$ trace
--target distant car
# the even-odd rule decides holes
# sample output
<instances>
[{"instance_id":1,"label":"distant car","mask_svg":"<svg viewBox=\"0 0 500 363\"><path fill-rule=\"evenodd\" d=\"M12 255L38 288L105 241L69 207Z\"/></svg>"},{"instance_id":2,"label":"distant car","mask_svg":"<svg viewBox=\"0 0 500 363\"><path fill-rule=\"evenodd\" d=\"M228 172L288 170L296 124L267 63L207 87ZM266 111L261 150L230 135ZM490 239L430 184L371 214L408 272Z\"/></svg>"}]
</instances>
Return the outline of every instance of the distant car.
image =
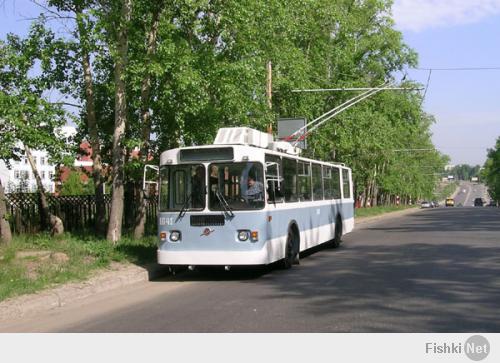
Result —
<instances>
[{"instance_id":1,"label":"distant car","mask_svg":"<svg viewBox=\"0 0 500 363\"><path fill-rule=\"evenodd\" d=\"M438 202L436 201L432 201L433 207L439 207L440 206Z\"/></svg>"},{"instance_id":2,"label":"distant car","mask_svg":"<svg viewBox=\"0 0 500 363\"><path fill-rule=\"evenodd\" d=\"M486 206L491 207L497 207L497 202L493 201L495 200L490 200L489 204Z\"/></svg>"},{"instance_id":3,"label":"distant car","mask_svg":"<svg viewBox=\"0 0 500 363\"><path fill-rule=\"evenodd\" d=\"M455 202L453 198L447 198L445 202L445 206L448 207L453 207L455 206Z\"/></svg>"},{"instance_id":4,"label":"distant car","mask_svg":"<svg viewBox=\"0 0 500 363\"><path fill-rule=\"evenodd\" d=\"M478 206L482 207L484 206L484 202L482 198L475 198L474 202L474 206Z\"/></svg>"},{"instance_id":5,"label":"distant car","mask_svg":"<svg viewBox=\"0 0 500 363\"><path fill-rule=\"evenodd\" d=\"M422 202L421 203L421 208L432 208L432 206L430 202L428 201L424 201Z\"/></svg>"}]
</instances>

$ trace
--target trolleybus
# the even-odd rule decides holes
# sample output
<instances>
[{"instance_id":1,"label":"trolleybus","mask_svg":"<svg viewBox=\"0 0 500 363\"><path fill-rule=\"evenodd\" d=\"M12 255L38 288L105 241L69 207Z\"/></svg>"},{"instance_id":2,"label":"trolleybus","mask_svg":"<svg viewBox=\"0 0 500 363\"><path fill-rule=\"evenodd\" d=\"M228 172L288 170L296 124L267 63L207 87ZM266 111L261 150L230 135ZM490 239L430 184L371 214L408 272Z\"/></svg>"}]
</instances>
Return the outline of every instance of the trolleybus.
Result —
<instances>
[{"instance_id":1,"label":"trolleybus","mask_svg":"<svg viewBox=\"0 0 500 363\"><path fill-rule=\"evenodd\" d=\"M335 247L339 245L343 235L352 231L354 227L354 207L351 169L343 164L324 162L301 157L297 149L287 142L273 140L272 135L244 127L220 129L213 145L177 148L163 152L160 156L158 226L159 243L157 253L158 263L171 266L221 265L227 268L238 265L266 265L278 261L286 269L298 262L300 252L323 243L329 243Z\"/></svg>"}]
</instances>

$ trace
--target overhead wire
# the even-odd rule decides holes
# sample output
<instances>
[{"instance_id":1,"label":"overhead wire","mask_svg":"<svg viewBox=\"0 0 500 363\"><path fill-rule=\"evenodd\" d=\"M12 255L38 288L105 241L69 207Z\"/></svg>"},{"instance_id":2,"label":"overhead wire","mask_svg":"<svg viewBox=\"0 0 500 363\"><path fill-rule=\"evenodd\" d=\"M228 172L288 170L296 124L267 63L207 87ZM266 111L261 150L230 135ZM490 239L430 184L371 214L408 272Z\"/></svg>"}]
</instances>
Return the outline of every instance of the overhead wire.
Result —
<instances>
[{"instance_id":1,"label":"overhead wire","mask_svg":"<svg viewBox=\"0 0 500 363\"><path fill-rule=\"evenodd\" d=\"M420 67L410 68L410 69L426 71L473 71L494 70L500 70L500 66L495 66L491 67L458 67L438 68L426 68Z\"/></svg>"}]
</instances>

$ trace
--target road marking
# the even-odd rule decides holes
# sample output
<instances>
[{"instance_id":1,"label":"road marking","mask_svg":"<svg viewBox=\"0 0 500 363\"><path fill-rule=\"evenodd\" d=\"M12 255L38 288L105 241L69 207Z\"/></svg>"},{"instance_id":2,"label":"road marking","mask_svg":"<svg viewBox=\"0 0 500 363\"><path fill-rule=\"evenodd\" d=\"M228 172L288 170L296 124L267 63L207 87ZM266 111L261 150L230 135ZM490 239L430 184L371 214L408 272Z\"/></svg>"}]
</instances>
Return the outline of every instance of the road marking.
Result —
<instances>
[{"instance_id":1,"label":"road marking","mask_svg":"<svg viewBox=\"0 0 500 363\"><path fill-rule=\"evenodd\" d=\"M466 206L472 190L472 188L469 184L467 187L468 187L468 192L465 199L464 204L464 206Z\"/></svg>"}]
</instances>

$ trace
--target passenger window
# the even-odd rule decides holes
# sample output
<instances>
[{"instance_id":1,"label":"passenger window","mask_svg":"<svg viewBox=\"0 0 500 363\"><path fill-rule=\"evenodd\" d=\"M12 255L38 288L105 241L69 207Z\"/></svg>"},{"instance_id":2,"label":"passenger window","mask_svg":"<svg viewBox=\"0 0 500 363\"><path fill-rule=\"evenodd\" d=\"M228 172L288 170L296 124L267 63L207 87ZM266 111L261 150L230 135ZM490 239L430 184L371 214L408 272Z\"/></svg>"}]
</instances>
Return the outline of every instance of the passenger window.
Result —
<instances>
[{"instance_id":1,"label":"passenger window","mask_svg":"<svg viewBox=\"0 0 500 363\"><path fill-rule=\"evenodd\" d=\"M332 175L331 182L333 199L339 199L341 198L340 185L340 173L339 169L334 167L333 169L332 167Z\"/></svg>"},{"instance_id":2,"label":"passenger window","mask_svg":"<svg viewBox=\"0 0 500 363\"><path fill-rule=\"evenodd\" d=\"M298 184L299 194L298 192L299 201L311 201L311 180L310 163L306 162L298 162Z\"/></svg>"},{"instance_id":3,"label":"passenger window","mask_svg":"<svg viewBox=\"0 0 500 363\"><path fill-rule=\"evenodd\" d=\"M313 190L313 199L316 200L323 200L323 186L322 173L322 169L321 165L317 164L312 164L312 168Z\"/></svg>"},{"instance_id":4,"label":"passenger window","mask_svg":"<svg viewBox=\"0 0 500 363\"><path fill-rule=\"evenodd\" d=\"M265 157L266 171L267 193L268 199L268 203L280 203L284 201L284 196L282 188L283 186L283 171L281 159L279 156L266 154Z\"/></svg>"},{"instance_id":5,"label":"passenger window","mask_svg":"<svg viewBox=\"0 0 500 363\"><path fill-rule=\"evenodd\" d=\"M297 191L297 162L291 159L283 158L282 164L283 166L283 193L285 198L285 202L295 202L298 200Z\"/></svg>"},{"instance_id":6,"label":"passenger window","mask_svg":"<svg viewBox=\"0 0 500 363\"><path fill-rule=\"evenodd\" d=\"M332 168L327 166L323 166L323 176L324 194L324 198L328 200L333 199L333 187L331 179L332 179Z\"/></svg>"},{"instance_id":7,"label":"passenger window","mask_svg":"<svg viewBox=\"0 0 500 363\"><path fill-rule=\"evenodd\" d=\"M343 195L345 199L351 198L350 188L349 171L346 169L342 169L343 190Z\"/></svg>"}]
</instances>

